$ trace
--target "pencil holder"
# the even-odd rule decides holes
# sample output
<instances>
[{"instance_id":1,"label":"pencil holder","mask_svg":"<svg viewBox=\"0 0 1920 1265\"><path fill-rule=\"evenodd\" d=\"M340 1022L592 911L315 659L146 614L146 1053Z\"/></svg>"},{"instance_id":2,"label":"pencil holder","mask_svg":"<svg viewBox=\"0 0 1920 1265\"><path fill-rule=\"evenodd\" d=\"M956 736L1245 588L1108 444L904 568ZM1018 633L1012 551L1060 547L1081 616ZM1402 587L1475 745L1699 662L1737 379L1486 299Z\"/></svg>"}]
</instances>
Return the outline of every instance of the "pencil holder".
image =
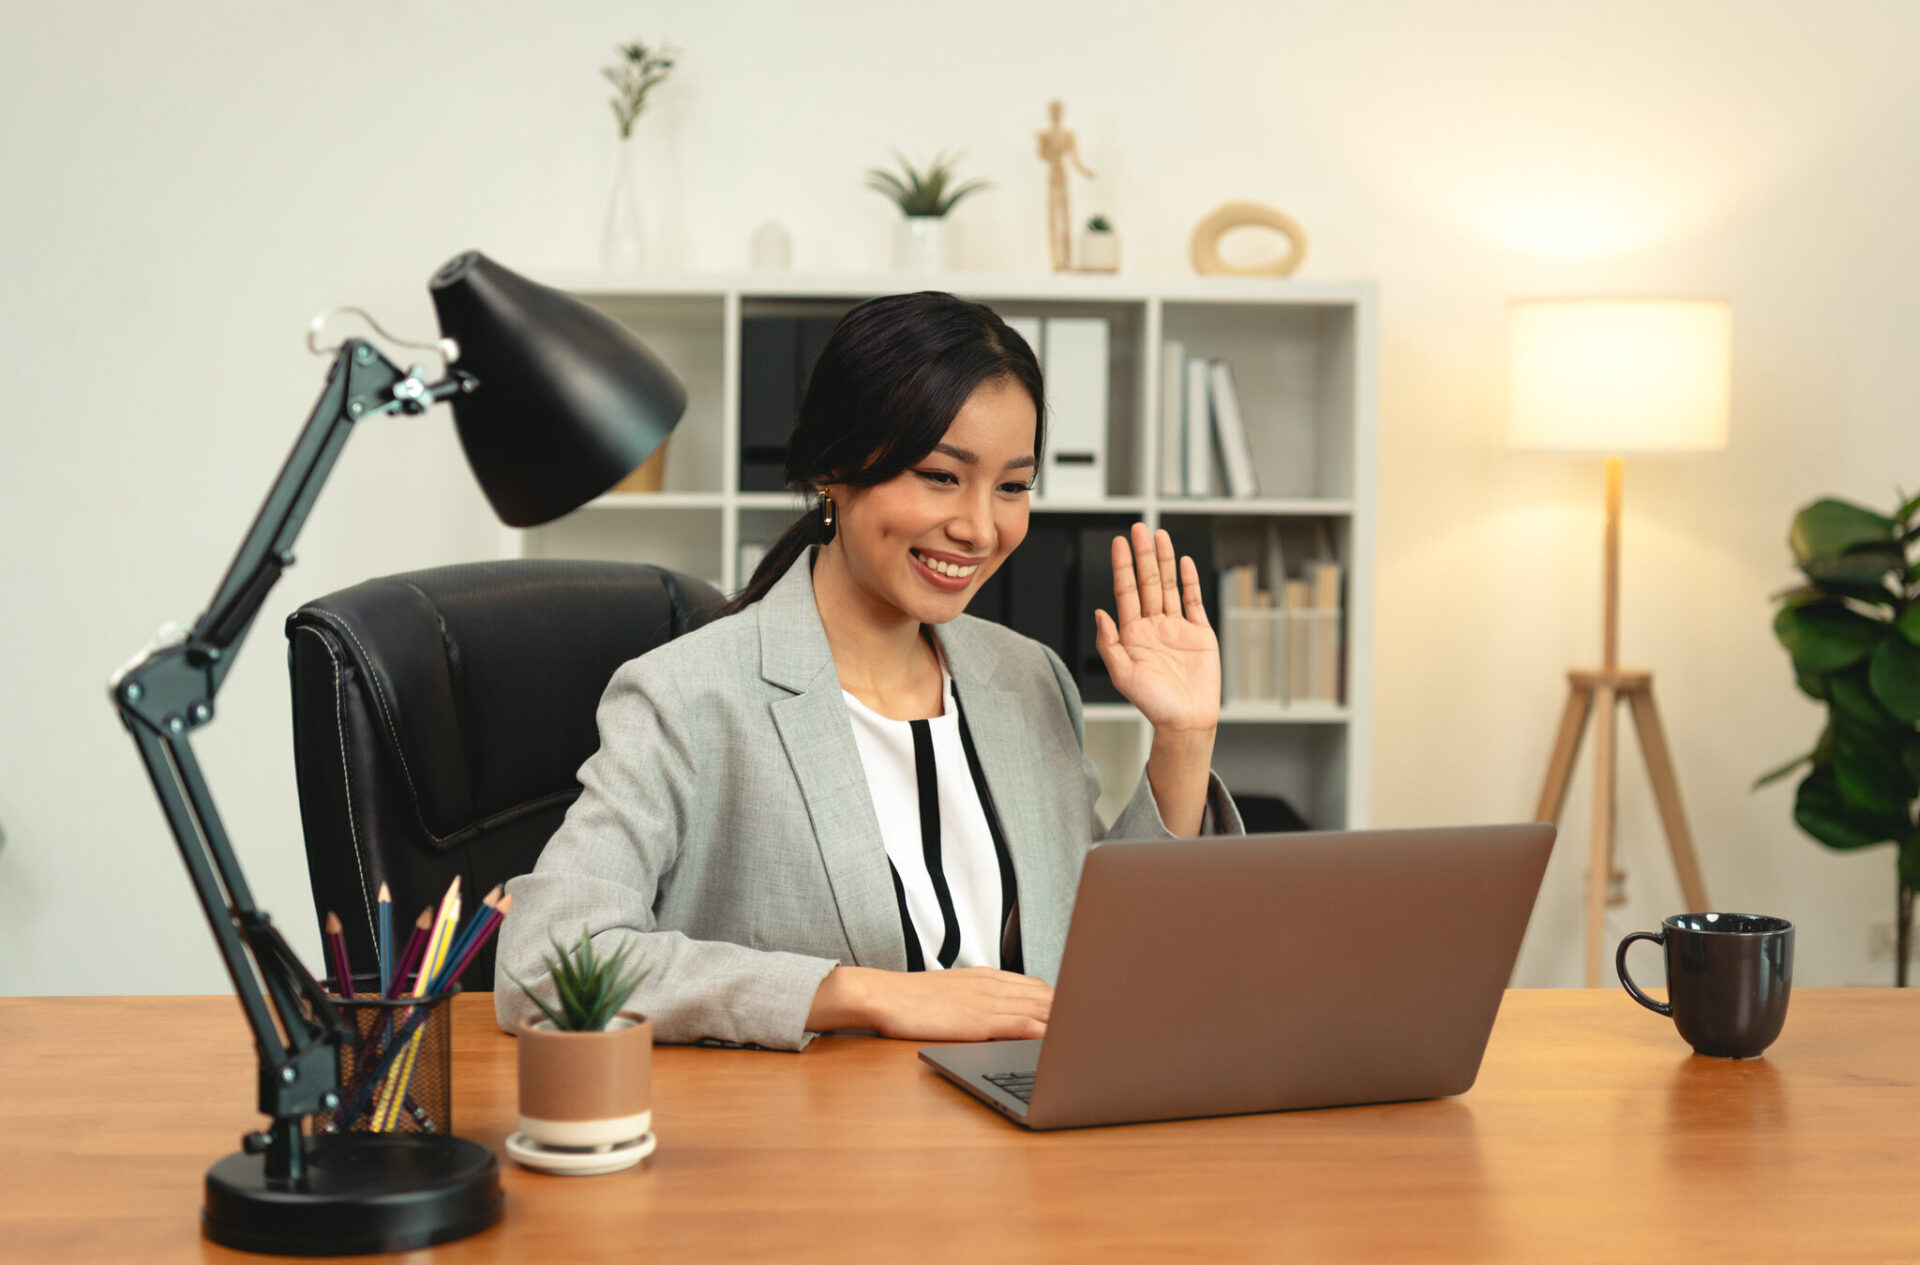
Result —
<instances>
[{"instance_id":1,"label":"pencil holder","mask_svg":"<svg viewBox=\"0 0 1920 1265\"><path fill-rule=\"evenodd\" d=\"M378 997L378 980L366 976L364 993L356 976L356 997L348 999L333 995L329 998L348 1025L349 1035L342 1042L339 1065L341 1104L337 1110L312 1117L315 1132L451 1133L451 1000L459 987L418 999Z\"/></svg>"}]
</instances>

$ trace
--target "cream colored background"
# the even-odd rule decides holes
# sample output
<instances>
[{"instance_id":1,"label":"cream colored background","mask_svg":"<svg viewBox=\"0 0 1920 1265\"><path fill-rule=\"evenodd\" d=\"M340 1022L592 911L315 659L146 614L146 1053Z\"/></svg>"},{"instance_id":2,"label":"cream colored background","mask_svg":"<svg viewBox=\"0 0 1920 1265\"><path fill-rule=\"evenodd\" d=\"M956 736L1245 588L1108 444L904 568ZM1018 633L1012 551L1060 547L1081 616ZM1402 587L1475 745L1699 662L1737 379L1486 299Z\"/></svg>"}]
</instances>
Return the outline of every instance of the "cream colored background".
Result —
<instances>
[{"instance_id":1,"label":"cream colored background","mask_svg":"<svg viewBox=\"0 0 1920 1265\"><path fill-rule=\"evenodd\" d=\"M671 267L740 268L761 219L788 225L799 269L883 269L893 213L860 179L890 149L965 148L965 168L998 184L956 213L965 266L1002 271L1044 268L1043 171L1031 152L1048 97L1063 96L1097 181L1076 187L1076 217L1105 210L1123 233L1130 272L1183 272L1188 229L1224 199L1259 198L1294 214L1312 237L1303 277L1378 279L1383 293L1375 821L1386 826L1518 819L1532 810L1569 663L1598 655L1600 463L1511 453L1502 444L1503 305L1512 296L1549 293L1692 292L1730 298L1735 320L1733 444L1724 454L1628 464L1624 656L1655 671L1714 903L1796 919L1803 984L1887 982L1869 939L1894 908L1890 853L1829 854L1790 827L1790 787L1750 795L1754 774L1811 744L1818 722L1768 633L1768 593L1789 581L1784 531L1795 506L1828 491L1883 505L1920 475L1912 369L1916 343L1920 9L1902 0L1625 2L1025 3L484 3L354 0L181 3L9 5L0 53L0 223L5 226L0 427L0 824L0 993L207 991L224 987L221 968L103 681L157 623L199 610L319 388L323 366L300 347L304 321L321 307L357 302L402 331L431 330L424 279L449 254L476 245L523 271L592 265L612 128L596 73L616 40L666 34L688 52L639 128L657 262ZM367 427L348 448L199 748L259 899L310 950L311 924L291 767L281 619L298 601L374 573L490 555L497 535L441 414ZM1577 983L1585 778L1521 958L1521 984ZM1619 808L1633 903L1612 918L1616 935L1679 907L1630 738Z\"/></svg>"}]
</instances>

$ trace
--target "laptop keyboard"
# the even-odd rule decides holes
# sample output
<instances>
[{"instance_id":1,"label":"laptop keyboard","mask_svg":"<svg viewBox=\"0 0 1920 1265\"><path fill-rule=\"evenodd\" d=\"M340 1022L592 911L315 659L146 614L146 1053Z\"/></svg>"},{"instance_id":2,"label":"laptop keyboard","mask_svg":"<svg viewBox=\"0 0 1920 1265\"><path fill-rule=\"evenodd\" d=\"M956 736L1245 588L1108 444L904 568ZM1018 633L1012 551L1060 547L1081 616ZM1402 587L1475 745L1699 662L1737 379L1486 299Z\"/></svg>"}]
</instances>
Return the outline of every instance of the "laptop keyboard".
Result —
<instances>
[{"instance_id":1,"label":"laptop keyboard","mask_svg":"<svg viewBox=\"0 0 1920 1265\"><path fill-rule=\"evenodd\" d=\"M1023 1102L1030 1102L1035 1075L1033 1072L984 1073L984 1079L998 1088Z\"/></svg>"}]
</instances>

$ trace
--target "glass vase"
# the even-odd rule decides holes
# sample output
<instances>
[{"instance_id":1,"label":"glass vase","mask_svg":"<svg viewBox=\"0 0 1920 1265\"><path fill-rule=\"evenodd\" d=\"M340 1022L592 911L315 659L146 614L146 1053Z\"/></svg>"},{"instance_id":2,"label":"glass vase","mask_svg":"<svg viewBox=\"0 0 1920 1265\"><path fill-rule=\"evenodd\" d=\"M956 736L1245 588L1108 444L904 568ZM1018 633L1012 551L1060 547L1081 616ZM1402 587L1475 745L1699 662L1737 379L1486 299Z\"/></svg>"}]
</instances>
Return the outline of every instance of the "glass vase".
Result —
<instances>
[{"instance_id":1,"label":"glass vase","mask_svg":"<svg viewBox=\"0 0 1920 1265\"><path fill-rule=\"evenodd\" d=\"M601 267L611 270L640 268L644 259L644 242L630 140L623 138L617 142L613 174L603 227L601 246Z\"/></svg>"}]
</instances>

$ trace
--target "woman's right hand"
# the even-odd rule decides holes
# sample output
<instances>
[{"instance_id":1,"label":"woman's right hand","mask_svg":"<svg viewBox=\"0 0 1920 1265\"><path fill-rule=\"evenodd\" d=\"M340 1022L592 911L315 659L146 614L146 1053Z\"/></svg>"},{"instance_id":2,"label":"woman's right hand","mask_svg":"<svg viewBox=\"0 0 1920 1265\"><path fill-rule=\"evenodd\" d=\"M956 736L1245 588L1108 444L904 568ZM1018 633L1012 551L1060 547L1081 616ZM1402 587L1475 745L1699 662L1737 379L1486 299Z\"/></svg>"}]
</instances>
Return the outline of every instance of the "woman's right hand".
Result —
<instances>
[{"instance_id":1,"label":"woman's right hand","mask_svg":"<svg viewBox=\"0 0 1920 1265\"><path fill-rule=\"evenodd\" d=\"M891 1038L958 1042L1044 1037L1054 989L1041 979L985 967L913 972L837 966L821 982L807 1021L808 1030L871 1029Z\"/></svg>"}]
</instances>

